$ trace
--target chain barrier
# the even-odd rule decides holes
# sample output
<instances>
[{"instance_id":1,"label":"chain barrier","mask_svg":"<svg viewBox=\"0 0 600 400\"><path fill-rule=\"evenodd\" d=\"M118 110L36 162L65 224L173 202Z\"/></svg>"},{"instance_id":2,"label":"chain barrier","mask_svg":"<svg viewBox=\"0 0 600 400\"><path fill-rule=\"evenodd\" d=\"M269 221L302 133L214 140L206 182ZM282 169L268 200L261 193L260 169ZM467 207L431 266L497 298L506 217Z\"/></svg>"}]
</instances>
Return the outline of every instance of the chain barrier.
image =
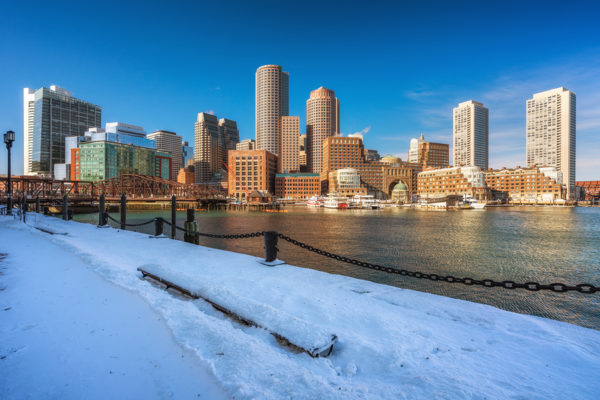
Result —
<instances>
[{"instance_id":1,"label":"chain barrier","mask_svg":"<svg viewBox=\"0 0 600 400\"><path fill-rule=\"evenodd\" d=\"M496 281L489 279L478 280L470 278L460 278L449 275L445 276L434 274L430 274L417 271L411 271L403 269L398 269L365 262L342 256L322 250L279 233L277 237L291 244L326 257L354 265L379 271L422 279L447 283L460 283L469 286L475 285L486 287L501 287L505 289L525 289L531 291L549 290L554 292L561 293L569 291L576 291L581 293L590 294L600 292L600 288L590 284L579 284L574 286L570 286L562 283L542 284L535 282L518 283L509 280L501 281Z\"/></svg>"},{"instance_id":2,"label":"chain barrier","mask_svg":"<svg viewBox=\"0 0 600 400\"><path fill-rule=\"evenodd\" d=\"M155 218L148 221L140 223L134 224L123 224L127 227L135 227L149 224L155 221L157 219ZM121 224L121 221L118 220L112 217L108 214L106 214L109 219L116 223Z\"/></svg>"},{"instance_id":3,"label":"chain barrier","mask_svg":"<svg viewBox=\"0 0 600 400\"><path fill-rule=\"evenodd\" d=\"M499 287L510 290L519 289L525 289L533 292L543 290L547 290L558 293L562 293L570 291L575 291L586 294L592 294L600 291L600 287L585 283L576 285L569 285L562 283L541 284L536 282L532 282L518 283L510 280L498 281L490 279L479 280L471 278L460 278L449 275L445 276L432 273L427 273L394 268L366 262L332 253L312 246L280 233L277 234L279 238L291 244L311 252L346 263L370 269L388 273L446 283L458 283L469 286L480 286L488 288L495 287ZM193 232L194 235L203 237L223 239L244 239L264 236L264 231L247 233L237 234L213 234L197 232ZM134 227L153 223L156 219L160 219L165 223L172 227L172 223L161 217L158 217L145 222L134 224L124 224L128 227ZM107 214L108 218L113 221L120 224L121 222ZM185 232L186 230L179 226L175 225L176 229Z\"/></svg>"}]
</instances>

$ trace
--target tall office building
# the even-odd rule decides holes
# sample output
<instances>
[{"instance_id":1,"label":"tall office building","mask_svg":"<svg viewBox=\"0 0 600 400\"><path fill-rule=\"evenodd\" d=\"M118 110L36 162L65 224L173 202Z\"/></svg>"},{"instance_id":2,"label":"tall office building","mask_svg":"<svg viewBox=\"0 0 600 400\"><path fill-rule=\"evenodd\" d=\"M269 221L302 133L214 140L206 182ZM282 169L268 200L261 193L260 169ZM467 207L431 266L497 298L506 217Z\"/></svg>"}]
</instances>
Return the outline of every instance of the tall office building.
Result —
<instances>
[{"instance_id":1,"label":"tall office building","mask_svg":"<svg viewBox=\"0 0 600 400\"><path fill-rule=\"evenodd\" d=\"M558 88L534 94L533 98L527 101L526 130L527 139L526 143L527 167L557 167L562 174L562 181L567 187L567 199L573 199L575 195L576 153L576 94L563 87Z\"/></svg>"},{"instance_id":2,"label":"tall office building","mask_svg":"<svg viewBox=\"0 0 600 400\"><path fill-rule=\"evenodd\" d=\"M156 150L160 152L171 154L172 164L172 173L171 180L176 180L178 172L182 167L182 137L173 132L164 130L158 130L147 135L147 138L156 142Z\"/></svg>"},{"instance_id":3,"label":"tall office building","mask_svg":"<svg viewBox=\"0 0 600 400\"><path fill-rule=\"evenodd\" d=\"M183 143L182 148L182 163L181 161L182 168L184 168L188 166L188 162L192 162L193 164L194 150L193 146L189 146L189 141L188 143L187 141Z\"/></svg>"},{"instance_id":4,"label":"tall office building","mask_svg":"<svg viewBox=\"0 0 600 400\"><path fill-rule=\"evenodd\" d=\"M306 104L307 120L306 133L307 131L307 169L311 172L320 174L322 165L323 145L324 140L339 133L339 102L335 95L334 91L321 87L312 91Z\"/></svg>"},{"instance_id":5,"label":"tall office building","mask_svg":"<svg viewBox=\"0 0 600 400\"><path fill-rule=\"evenodd\" d=\"M195 126L194 162L195 180L196 183L206 183L210 181L213 174L223 167L223 158L224 138L220 135L218 120L216 116L203 112L198 114Z\"/></svg>"},{"instance_id":6,"label":"tall office building","mask_svg":"<svg viewBox=\"0 0 600 400\"><path fill-rule=\"evenodd\" d=\"M251 139L246 139L236 144L236 150L256 150L256 144L255 140Z\"/></svg>"},{"instance_id":7,"label":"tall office building","mask_svg":"<svg viewBox=\"0 0 600 400\"><path fill-rule=\"evenodd\" d=\"M280 173L299 172L299 157L300 117L296 116L283 116L280 121L281 131L281 136L278 163L278 172Z\"/></svg>"},{"instance_id":8,"label":"tall office building","mask_svg":"<svg viewBox=\"0 0 600 400\"><path fill-rule=\"evenodd\" d=\"M411 139L407 162L420 164L423 170L430 168L447 168L449 165L449 144L429 142L424 139L424 135L421 133L420 137Z\"/></svg>"},{"instance_id":9,"label":"tall office building","mask_svg":"<svg viewBox=\"0 0 600 400\"><path fill-rule=\"evenodd\" d=\"M257 149L262 150L266 150L275 155L279 155L280 137L280 117L289 115L289 74L282 71L282 67L277 65L265 65L258 68L256 72L256 102L255 107L256 139Z\"/></svg>"},{"instance_id":10,"label":"tall office building","mask_svg":"<svg viewBox=\"0 0 600 400\"><path fill-rule=\"evenodd\" d=\"M70 92L53 84L49 89L44 87L36 90L24 87L24 175L53 175L54 164L65 163L65 136L82 136L89 128L101 126L101 107L73 97Z\"/></svg>"},{"instance_id":11,"label":"tall office building","mask_svg":"<svg viewBox=\"0 0 600 400\"><path fill-rule=\"evenodd\" d=\"M453 166L477 166L484 170L488 170L489 115L489 111L482 103L471 100L460 103L457 107L453 109Z\"/></svg>"},{"instance_id":12,"label":"tall office building","mask_svg":"<svg viewBox=\"0 0 600 400\"><path fill-rule=\"evenodd\" d=\"M236 121L229 120L222 117L219 121L219 133L223 138L224 146L222 150L222 160L227 163L228 157L228 150L235 150L238 142L239 144L239 132Z\"/></svg>"},{"instance_id":13,"label":"tall office building","mask_svg":"<svg viewBox=\"0 0 600 400\"><path fill-rule=\"evenodd\" d=\"M425 141L423 134L421 133L420 137L418 139L416 138L412 138L410 142L410 145L408 155L408 162L414 163L418 163L419 162L418 157L419 159L419 145Z\"/></svg>"},{"instance_id":14,"label":"tall office building","mask_svg":"<svg viewBox=\"0 0 600 400\"><path fill-rule=\"evenodd\" d=\"M305 132L304 134L300 134L299 139L299 168L300 172L306 172L307 170L307 155L306 151L307 147L307 136Z\"/></svg>"}]
</instances>

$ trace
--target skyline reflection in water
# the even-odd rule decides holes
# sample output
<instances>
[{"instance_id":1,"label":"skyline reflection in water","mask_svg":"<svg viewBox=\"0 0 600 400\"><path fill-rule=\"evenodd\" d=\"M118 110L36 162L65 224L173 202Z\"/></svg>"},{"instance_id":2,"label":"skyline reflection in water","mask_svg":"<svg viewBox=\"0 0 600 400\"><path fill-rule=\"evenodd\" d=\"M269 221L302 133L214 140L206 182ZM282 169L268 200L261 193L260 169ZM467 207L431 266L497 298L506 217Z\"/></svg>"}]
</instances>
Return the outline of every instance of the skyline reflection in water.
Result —
<instances>
[{"instance_id":1,"label":"skyline reflection in water","mask_svg":"<svg viewBox=\"0 0 600 400\"><path fill-rule=\"evenodd\" d=\"M336 210L295 207L284 213L212 211L196 213L200 232L212 233L243 233L274 230L321 249L359 260L409 270L478 279L511 280L518 282L563 283L569 284L588 283L600 286L600 208L511 207L480 210L432 211L393 208L381 210ZM290 264L416 290L492 305L506 310L551 318L600 330L600 294L536 292L477 287L437 282L394 275L342 263L280 241L279 258ZM264 257L263 238L235 240L201 238L200 243L206 246ZM170 220L170 212L143 212L129 211L128 222L139 222L159 215ZM97 223L97 214L77 215L75 220ZM153 233L153 225L138 228L139 232ZM178 224L182 226L186 212L178 212ZM112 217L119 219L117 212Z\"/></svg>"}]
</instances>

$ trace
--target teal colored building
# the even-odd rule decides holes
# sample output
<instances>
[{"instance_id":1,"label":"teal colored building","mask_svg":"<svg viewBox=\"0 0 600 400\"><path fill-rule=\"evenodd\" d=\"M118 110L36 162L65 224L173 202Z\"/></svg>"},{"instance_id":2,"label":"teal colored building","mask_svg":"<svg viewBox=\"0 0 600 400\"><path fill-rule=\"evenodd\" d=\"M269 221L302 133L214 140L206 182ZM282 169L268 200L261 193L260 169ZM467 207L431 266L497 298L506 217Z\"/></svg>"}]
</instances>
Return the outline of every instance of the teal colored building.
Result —
<instances>
[{"instance_id":1,"label":"teal colored building","mask_svg":"<svg viewBox=\"0 0 600 400\"><path fill-rule=\"evenodd\" d=\"M100 181L115 177L122 174L135 174L158 177L165 179L172 179L172 160L170 155L150 148L121 143L104 141L81 142L79 148L80 153L79 160L73 158L76 163L73 167L80 170L79 180L86 181Z\"/></svg>"}]
</instances>

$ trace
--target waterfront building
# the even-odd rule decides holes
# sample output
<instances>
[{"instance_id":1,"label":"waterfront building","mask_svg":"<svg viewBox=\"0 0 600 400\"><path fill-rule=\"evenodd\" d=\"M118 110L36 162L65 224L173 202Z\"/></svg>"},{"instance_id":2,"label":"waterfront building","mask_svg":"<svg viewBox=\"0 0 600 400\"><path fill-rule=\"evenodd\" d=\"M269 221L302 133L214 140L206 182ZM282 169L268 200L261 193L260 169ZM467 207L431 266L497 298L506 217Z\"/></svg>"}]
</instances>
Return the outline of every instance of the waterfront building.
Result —
<instances>
[{"instance_id":1,"label":"waterfront building","mask_svg":"<svg viewBox=\"0 0 600 400\"><path fill-rule=\"evenodd\" d=\"M361 181L361 185L368 193L380 198L389 198L394 186L399 182L404 182L409 189L411 197L417 193L417 174L421 169L420 164L407 163L396 157L390 156L383 157L380 161L366 161L362 137L349 137L333 136L325 139L323 146L323 167L320 175L323 193L331 192L336 182L332 181L335 177L329 173L346 168L353 168L357 170Z\"/></svg>"},{"instance_id":2,"label":"waterfront building","mask_svg":"<svg viewBox=\"0 0 600 400\"><path fill-rule=\"evenodd\" d=\"M489 188L487 187L485 177L483 172L478 166L465 166L461 167L455 167L432 170L428 170L418 173L418 194L420 198L427 199L441 199L450 196L469 196L475 199L484 200L490 199L491 195Z\"/></svg>"},{"instance_id":3,"label":"waterfront building","mask_svg":"<svg viewBox=\"0 0 600 400\"><path fill-rule=\"evenodd\" d=\"M282 67L277 65L264 65L257 69L256 74L255 101L255 120L256 148L260 150L266 150L275 155L279 155L280 141L280 117L289 115L289 73L282 71Z\"/></svg>"},{"instance_id":4,"label":"waterfront building","mask_svg":"<svg viewBox=\"0 0 600 400\"><path fill-rule=\"evenodd\" d=\"M409 191L406 185L402 182L398 182L394 187L392 191L392 195L391 198L393 202L402 204L409 203L411 199L410 198Z\"/></svg>"},{"instance_id":5,"label":"waterfront building","mask_svg":"<svg viewBox=\"0 0 600 400\"><path fill-rule=\"evenodd\" d=\"M33 175L52 176L54 164L65 163L65 136L81 136L88 128L101 126L101 107L91 103L72 97L71 92L52 84L49 89L44 87L36 90L24 87L24 175Z\"/></svg>"},{"instance_id":6,"label":"waterfront building","mask_svg":"<svg viewBox=\"0 0 600 400\"><path fill-rule=\"evenodd\" d=\"M367 195L367 190L365 186L361 184L361 177L357 169L353 168L344 168L329 172L329 193L335 193L341 196L351 198L357 195Z\"/></svg>"},{"instance_id":7,"label":"waterfront building","mask_svg":"<svg viewBox=\"0 0 600 400\"><path fill-rule=\"evenodd\" d=\"M104 140L81 142L78 148L72 149L71 162L71 179L95 182L112 178L124 174L134 174L157 177L165 179L171 179L171 156L166 153L158 152L154 149L135 145Z\"/></svg>"},{"instance_id":8,"label":"waterfront building","mask_svg":"<svg viewBox=\"0 0 600 400\"><path fill-rule=\"evenodd\" d=\"M255 140L251 139L246 139L236 144L235 150L255 150L256 148L256 144Z\"/></svg>"},{"instance_id":9,"label":"waterfront building","mask_svg":"<svg viewBox=\"0 0 600 400\"><path fill-rule=\"evenodd\" d=\"M504 168L497 170L491 170L484 171L485 180L494 197L520 203L527 202L553 202L557 200L564 200L566 196L566 191L563 185L562 174L556 167L540 167L522 168L518 166L514 169L508 169Z\"/></svg>"},{"instance_id":10,"label":"waterfront building","mask_svg":"<svg viewBox=\"0 0 600 400\"><path fill-rule=\"evenodd\" d=\"M208 183L211 179L214 173L220 170L223 166L224 146L225 146L224 139L220 132L217 116L202 112L198 113L195 125L194 167L196 183Z\"/></svg>"},{"instance_id":11,"label":"waterfront building","mask_svg":"<svg viewBox=\"0 0 600 400\"><path fill-rule=\"evenodd\" d=\"M291 199L307 199L321 194L321 187L319 175L310 173L277 173L275 179L275 195L280 198Z\"/></svg>"},{"instance_id":12,"label":"waterfront building","mask_svg":"<svg viewBox=\"0 0 600 400\"><path fill-rule=\"evenodd\" d=\"M111 122L105 124L105 128L91 128L84 133L84 138L80 138L79 140L92 141L106 141L125 144L129 144L140 147L152 149L156 149L156 143L152 140L148 139L144 130L141 126L132 125L120 122Z\"/></svg>"},{"instance_id":13,"label":"waterfront building","mask_svg":"<svg viewBox=\"0 0 600 400\"><path fill-rule=\"evenodd\" d=\"M182 137L173 132L164 130L158 130L147 135L148 139L155 141L157 151L170 154L172 158L172 166L173 176L169 179L174 180L178 179L175 174L182 168L181 161L183 157L182 155L183 145Z\"/></svg>"},{"instance_id":14,"label":"waterfront building","mask_svg":"<svg viewBox=\"0 0 600 400\"><path fill-rule=\"evenodd\" d=\"M453 166L477 166L484 170L488 169L489 133L489 111L482 103L471 100L460 103L457 107L453 109Z\"/></svg>"},{"instance_id":15,"label":"waterfront building","mask_svg":"<svg viewBox=\"0 0 600 400\"><path fill-rule=\"evenodd\" d=\"M567 188L567 197L575 200L576 158L576 94L567 89L561 87L534 94L532 99L527 100L526 111L526 145L527 167L540 166L550 166L558 168L562 173L563 181Z\"/></svg>"},{"instance_id":16,"label":"waterfront building","mask_svg":"<svg viewBox=\"0 0 600 400\"><path fill-rule=\"evenodd\" d=\"M368 161L379 161L381 158L377 150L370 149L366 149L364 150L365 160Z\"/></svg>"},{"instance_id":17,"label":"waterfront building","mask_svg":"<svg viewBox=\"0 0 600 400\"><path fill-rule=\"evenodd\" d=\"M306 108L307 120L306 124L307 144L307 169L313 173L321 173L323 156L323 144L326 138L333 136L339 133L339 102L335 95L334 91L325 88L321 87L311 92L309 98L306 103Z\"/></svg>"},{"instance_id":18,"label":"waterfront building","mask_svg":"<svg viewBox=\"0 0 600 400\"><path fill-rule=\"evenodd\" d=\"M56 163L58 164L54 164L53 179L56 180L69 180L70 178L70 166L65 163Z\"/></svg>"},{"instance_id":19,"label":"waterfront building","mask_svg":"<svg viewBox=\"0 0 600 400\"><path fill-rule=\"evenodd\" d=\"M188 163L191 162L193 166L194 149L193 146L189 146L189 142L185 141L182 146L182 157L181 166L184 167L188 166Z\"/></svg>"},{"instance_id":20,"label":"waterfront building","mask_svg":"<svg viewBox=\"0 0 600 400\"><path fill-rule=\"evenodd\" d=\"M584 200L591 201L596 201L600 200L600 181L596 180L596 181L576 181L576 187L580 188L583 192L580 198Z\"/></svg>"},{"instance_id":21,"label":"waterfront building","mask_svg":"<svg viewBox=\"0 0 600 400\"><path fill-rule=\"evenodd\" d=\"M300 132L300 117L296 116L282 116L280 122L281 132L280 147L278 161L279 161L278 172L282 173L299 172L299 146L298 148Z\"/></svg>"},{"instance_id":22,"label":"waterfront building","mask_svg":"<svg viewBox=\"0 0 600 400\"><path fill-rule=\"evenodd\" d=\"M178 183L189 184L194 184L195 182L194 167L192 166L187 166L185 167L180 169L177 176L177 181Z\"/></svg>"},{"instance_id":23,"label":"waterfront building","mask_svg":"<svg viewBox=\"0 0 600 400\"><path fill-rule=\"evenodd\" d=\"M228 181L228 195L235 198L240 201L246 201L249 194L253 191L266 191L273 194L275 190L275 177L277 173L277 156L265 150L233 150L228 152L228 164L229 168Z\"/></svg>"}]
</instances>

